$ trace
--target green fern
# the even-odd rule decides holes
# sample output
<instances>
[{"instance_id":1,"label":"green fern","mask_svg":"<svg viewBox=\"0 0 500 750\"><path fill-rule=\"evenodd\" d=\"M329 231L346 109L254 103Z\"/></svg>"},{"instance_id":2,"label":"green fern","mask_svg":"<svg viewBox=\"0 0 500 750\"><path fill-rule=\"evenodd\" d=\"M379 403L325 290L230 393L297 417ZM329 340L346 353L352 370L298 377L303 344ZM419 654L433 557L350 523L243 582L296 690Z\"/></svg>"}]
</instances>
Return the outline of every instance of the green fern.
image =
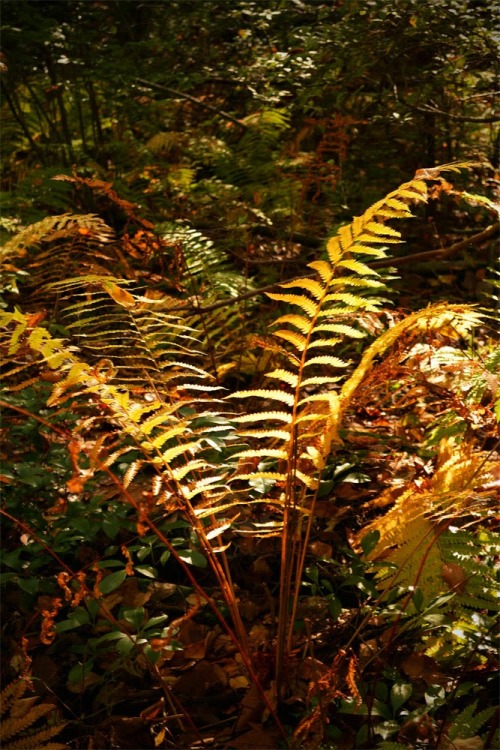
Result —
<instances>
[{"instance_id":1,"label":"green fern","mask_svg":"<svg viewBox=\"0 0 500 750\"><path fill-rule=\"evenodd\" d=\"M477 700L474 703L470 704L464 709L453 720L451 728L447 734L448 738L452 741L458 739L468 739L478 735L486 722L492 717L497 708L493 707L487 708L477 713Z\"/></svg>"},{"instance_id":2,"label":"green fern","mask_svg":"<svg viewBox=\"0 0 500 750\"><path fill-rule=\"evenodd\" d=\"M276 162L279 158L281 152L284 132L290 127L290 120L287 111L275 109L264 109L249 116L242 121L248 127L243 136L233 149L232 153L222 153L216 166L218 174L224 182L237 186L248 200L253 200L254 195L258 192L264 210L268 207L268 203L277 208L290 196L290 181L286 180L284 190L279 191L280 181L277 177Z\"/></svg>"},{"instance_id":3,"label":"green fern","mask_svg":"<svg viewBox=\"0 0 500 750\"><path fill-rule=\"evenodd\" d=\"M253 282L234 268L225 255L216 247L212 241L197 230L177 225L162 226L163 238L170 244L176 244L180 246L187 273L186 285L190 292L190 299L186 302L199 306L199 299L203 300L202 308L228 298L235 298L240 294L254 289ZM200 343L200 350L204 352L204 366L218 378L237 366L236 362L244 347L245 335L251 333L250 324L251 313L257 303L254 299L243 306L235 304L230 308L222 308L192 313L187 309L183 316L186 326L190 328Z\"/></svg>"}]
</instances>

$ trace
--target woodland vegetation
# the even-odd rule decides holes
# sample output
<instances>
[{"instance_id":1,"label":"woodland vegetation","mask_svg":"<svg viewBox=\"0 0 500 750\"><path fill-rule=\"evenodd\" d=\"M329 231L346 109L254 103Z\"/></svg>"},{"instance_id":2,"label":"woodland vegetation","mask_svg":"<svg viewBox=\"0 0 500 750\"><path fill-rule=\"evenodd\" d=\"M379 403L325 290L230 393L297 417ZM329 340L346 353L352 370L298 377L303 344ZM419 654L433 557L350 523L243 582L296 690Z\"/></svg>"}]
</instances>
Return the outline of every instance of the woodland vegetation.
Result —
<instances>
[{"instance_id":1,"label":"woodland vegetation","mask_svg":"<svg viewBox=\"0 0 500 750\"><path fill-rule=\"evenodd\" d=\"M205 0L5 0L2 4L1 103L2 120L0 346L2 355L1 650L0 736L4 750L83 750L177 748L485 750L498 747L498 527L499 348L496 321L500 139L498 38L494 4L481 0Z\"/></svg>"}]
</instances>

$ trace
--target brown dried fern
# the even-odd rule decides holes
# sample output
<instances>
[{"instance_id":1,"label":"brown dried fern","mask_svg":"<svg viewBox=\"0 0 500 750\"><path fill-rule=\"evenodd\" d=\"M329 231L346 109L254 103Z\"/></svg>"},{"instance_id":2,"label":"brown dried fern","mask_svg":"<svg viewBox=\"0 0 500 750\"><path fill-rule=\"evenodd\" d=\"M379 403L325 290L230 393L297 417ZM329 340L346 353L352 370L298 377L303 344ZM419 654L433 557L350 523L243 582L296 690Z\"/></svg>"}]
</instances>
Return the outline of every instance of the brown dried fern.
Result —
<instances>
[{"instance_id":1,"label":"brown dried fern","mask_svg":"<svg viewBox=\"0 0 500 750\"><path fill-rule=\"evenodd\" d=\"M67 744L49 741L61 732L66 724L59 723L49 726L47 718L42 726L35 726L39 720L53 712L54 706L48 703L38 703L38 696L23 697L29 686L29 681L21 676L5 687L0 694L0 745L3 750L67 750Z\"/></svg>"}]
</instances>

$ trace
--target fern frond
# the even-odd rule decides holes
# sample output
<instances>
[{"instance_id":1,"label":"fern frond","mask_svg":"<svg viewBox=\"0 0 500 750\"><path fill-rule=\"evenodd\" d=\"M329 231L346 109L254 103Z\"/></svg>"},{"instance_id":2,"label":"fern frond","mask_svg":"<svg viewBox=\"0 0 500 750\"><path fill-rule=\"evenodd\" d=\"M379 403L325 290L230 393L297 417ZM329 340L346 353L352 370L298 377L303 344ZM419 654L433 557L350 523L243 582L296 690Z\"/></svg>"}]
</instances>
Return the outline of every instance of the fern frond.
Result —
<instances>
[{"instance_id":1,"label":"fern frond","mask_svg":"<svg viewBox=\"0 0 500 750\"><path fill-rule=\"evenodd\" d=\"M240 451L232 455L235 458L261 458L263 453L259 450L247 449L249 450ZM286 459L288 453L284 450L267 448L266 451L266 458Z\"/></svg>"},{"instance_id":2,"label":"fern frond","mask_svg":"<svg viewBox=\"0 0 500 750\"><path fill-rule=\"evenodd\" d=\"M314 302L305 296L299 295L275 293L268 292L267 296L274 300L301 307L310 317L316 313L317 307Z\"/></svg>"},{"instance_id":3,"label":"fern frond","mask_svg":"<svg viewBox=\"0 0 500 750\"><path fill-rule=\"evenodd\" d=\"M317 365L328 365L337 368L343 368L348 367L350 363L342 360L336 357L326 355L322 356L313 357L304 363L304 368L307 367Z\"/></svg>"},{"instance_id":4,"label":"fern frond","mask_svg":"<svg viewBox=\"0 0 500 750\"><path fill-rule=\"evenodd\" d=\"M49 216L38 222L29 226L7 242L0 251L0 261L16 255L23 254L30 248L38 246L42 242L48 242L80 236L90 236L101 245L111 242L114 238L114 234L111 228L101 219L97 216L92 214L79 215L75 214L63 214L56 216Z\"/></svg>"},{"instance_id":5,"label":"fern frond","mask_svg":"<svg viewBox=\"0 0 500 750\"><path fill-rule=\"evenodd\" d=\"M495 706L484 709L476 714L478 701L475 701L462 710L460 714L454 718L452 725L447 734L450 740L454 740L459 738L464 739L468 739L478 735L484 724L492 717L496 710Z\"/></svg>"},{"instance_id":6,"label":"fern frond","mask_svg":"<svg viewBox=\"0 0 500 750\"><path fill-rule=\"evenodd\" d=\"M307 339L303 336L295 331L290 331L285 329L281 329L274 332L274 335L288 342L293 344L296 349L301 353L303 352L305 347L307 343Z\"/></svg>"},{"instance_id":7,"label":"fern frond","mask_svg":"<svg viewBox=\"0 0 500 750\"><path fill-rule=\"evenodd\" d=\"M270 438L277 438L282 440L286 442L290 439L290 434L287 430L269 429L265 429L261 430L257 429L248 429L246 430L239 430L239 435L243 437L254 437L259 439Z\"/></svg>"},{"instance_id":8,"label":"fern frond","mask_svg":"<svg viewBox=\"0 0 500 750\"><path fill-rule=\"evenodd\" d=\"M234 398L258 398L282 401L284 403L292 407L294 403L294 399L292 395L283 391L262 389L257 389L253 390L248 390L238 391L231 395Z\"/></svg>"},{"instance_id":9,"label":"fern frond","mask_svg":"<svg viewBox=\"0 0 500 750\"><path fill-rule=\"evenodd\" d=\"M275 378L280 380L286 383L292 387L296 386L298 382L298 375L287 370L283 369L278 369L271 372L266 373L266 377L271 378Z\"/></svg>"},{"instance_id":10,"label":"fern frond","mask_svg":"<svg viewBox=\"0 0 500 750\"><path fill-rule=\"evenodd\" d=\"M265 412L260 412L238 415L232 417L233 421L240 423L245 423L259 421L277 420L285 423L289 423L292 421L292 417L288 412L278 411L263 411Z\"/></svg>"},{"instance_id":11,"label":"fern frond","mask_svg":"<svg viewBox=\"0 0 500 750\"><path fill-rule=\"evenodd\" d=\"M354 338L362 338L366 336L366 333L350 326L344 324L332 323L323 323L315 326L315 333L328 332L342 334L349 337Z\"/></svg>"},{"instance_id":12,"label":"fern frond","mask_svg":"<svg viewBox=\"0 0 500 750\"><path fill-rule=\"evenodd\" d=\"M310 323L309 319L301 316L297 314L289 314L279 317L275 322L275 324L282 324L287 323L293 326L306 335L309 331L310 327Z\"/></svg>"},{"instance_id":13,"label":"fern frond","mask_svg":"<svg viewBox=\"0 0 500 750\"><path fill-rule=\"evenodd\" d=\"M301 413L311 403L304 400L303 387L333 385L337 380L321 372L325 367L346 368L350 363L329 353L340 343L343 336L359 338L365 335L356 328L336 321L340 315L359 311L376 313L382 301L374 295L383 282L377 280L378 274L359 258L370 254L385 255L379 244L389 244L400 241L400 232L386 224L387 218L412 216L408 203L425 201L427 197L426 182L415 178L369 208L362 217L356 218L351 225L341 228L337 236L330 239L327 244L328 260L315 261L309 266L319 274L317 279L304 278L288 281L280 286L285 292L267 293L271 299L299 308L302 312L282 315L276 322L279 327L273 335L293 346L295 359L289 360L289 367L275 369L269 376L282 382L283 391L268 389L233 394L236 399L250 397L281 400L293 409L293 423L299 425L322 419L324 424L312 433L310 429L305 433L296 435L297 445L287 442L289 472L295 472L293 455L302 455L307 452L306 442L326 429L334 430L335 440L327 438L323 445L325 450L337 442L339 420L349 404L355 391L366 375L376 357L381 355L398 337L421 324L432 327L444 326L453 318L463 321L471 313L464 308L451 310L445 305L409 318L401 325L392 329L366 350L361 362L340 391L338 412L333 419L328 409L321 417L317 412ZM347 291L351 286L371 292L369 297ZM323 332L337 333L340 337L324 338ZM329 352L315 357L314 350L319 348ZM267 453L259 440L263 459ZM301 293L287 293L289 288Z\"/></svg>"},{"instance_id":14,"label":"fern frond","mask_svg":"<svg viewBox=\"0 0 500 750\"><path fill-rule=\"evenodd\" d=\"M66 750L67 746L59 743L46 743L53 737L61 732L66 724L57 724L37 729L29 729L43 717L54 711L54 705L46 703L38 703L38 696L23 698L28 686L28 681L22 678L18 678L5 687L0 694L0 739L1 747L5 750L48 750L53 746L60 750Z\"/></svg>"}]
</instances>

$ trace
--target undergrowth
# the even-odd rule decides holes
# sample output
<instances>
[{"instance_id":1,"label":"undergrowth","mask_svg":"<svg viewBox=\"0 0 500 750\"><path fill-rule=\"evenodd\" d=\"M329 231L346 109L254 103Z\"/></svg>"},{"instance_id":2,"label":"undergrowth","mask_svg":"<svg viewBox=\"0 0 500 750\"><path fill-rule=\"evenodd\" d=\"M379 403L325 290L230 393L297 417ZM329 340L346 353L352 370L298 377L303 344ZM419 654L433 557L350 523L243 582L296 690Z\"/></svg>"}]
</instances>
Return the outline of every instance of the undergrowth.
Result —
<instances>
[{"instance_id":1,"label":"undergrowth","mask_svg":"<svg viewBox=\"0 0 500 750\"><path fill-rule=\"evenodd\" d=\"M2 324L4 440L2 581L5 606L18 613L5 631L4 664L12 679L33 660L32 672L72 708L75 747L120 740L123 697L141 694L138 744L159 747L194 747L213 740L212 724L225 722L215 741L217 747L446 748L493 746L494 635L498 597L495 563L499 543L493 527L498 403L498 350L488 336L489 313L465 304L437 303L411 314L388 310L389 281L372 266L402 239L392 220L411 218L411 206L428 200L428 183L441 185L442 173L468 166L456 164L421 172L332 236L308 276L287 281L267 296L282 307L269 335L250 336L254 308L242 301L250 281L219 256L211 241L183 226L152 227L106 183L65 175L61 179L100 193L124 217L122 232L115 232L100 216L64 214L31 225L5 244ZM265 158L275 145L261 128L258 140L250 128L246 141ZM44 675L43 654L63 674ZM482 331L482 352L470 345L477 330Z\"/></svg>"}]
</instances>

